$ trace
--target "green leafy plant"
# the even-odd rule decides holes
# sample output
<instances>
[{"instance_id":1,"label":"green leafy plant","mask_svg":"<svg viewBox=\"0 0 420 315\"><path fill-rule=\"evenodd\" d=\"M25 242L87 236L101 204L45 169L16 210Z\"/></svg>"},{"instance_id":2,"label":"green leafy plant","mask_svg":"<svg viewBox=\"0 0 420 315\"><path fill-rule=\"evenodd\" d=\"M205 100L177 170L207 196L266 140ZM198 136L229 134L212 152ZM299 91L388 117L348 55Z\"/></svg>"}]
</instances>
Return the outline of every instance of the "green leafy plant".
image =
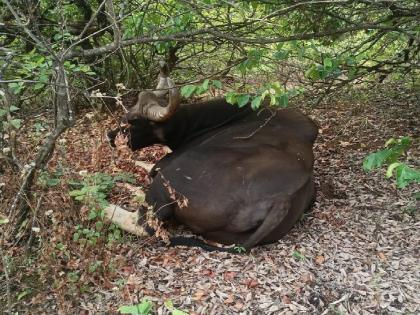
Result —
<instances>
[{"instance_id":1,"label":"green leafy plant","mask_svg":"<svg viewBox=\"0 0 420 315\"><path fill-rule=\"evenodd\" d=\"M292 254L293 257L297 260L298 260L302 261L306 259L304 255L300 252L296 250L294 250Z\"/></svg>"},{"instance_id":2,"label":"green leafy plant","mask_svg":"<svg viewBox=\"0 0 420 315\"><path fill-rule=\"evenodd\" d=\"M88 227L81 225L77 225L73 236L73 240L81 244L93 246L97 244L99 238L103 236L102 232L104 225L103 219L104 217L104 210L109 204L106 199L107 195L117 182L121 181L135 183L135 180L131 174L124 173L116 175L111 175L104 173L95 173L93 174L84 174L81 181L74 181L70 184L79 188L69 192L69 194L75 199L83 203L88 209L88 220L96 221L93 227ZM115 224L111 224L107 230L107 241L110 242L116 241L121 239L121 231Z\"/></svg>"},{"instance_id":3,"label":"green leafy plant","mask_svg":"<svg viewBox=\"0 0 420 315\"><path fill-rule=\"evenodd\" d=\"M108 193L114 186L116 182L121 181L132 183L136 183L132 175L128 174L121 174L113 176L105 173L95 173L93 174L87 174L83 175L83 179L80 181L75 181L71 182L71 185L80 187L78 189L72 190L69 194L76 200L80 201L86 204L90 209L88 219L94 219L98 217L103 218L103 209L108 206L108 202L106 199Z\"/></svg>"},{"instance_id":4,"label":"green leafy plant","mask_svg":"<svg viewBox=\"0 0 420 315\"><path fill-rule=\"evenodd\" d=\"M41 171L41 172L37 180L39 185L43 186L44 187L52 187L57 186L60 182L63 175L63 173L60 169L56 171L52 172L45 171Z\"/></svg>"},{"instance_id":5,"label":"green leafy plant","mask_svg":"<svg viewBox=\"0 0 420 315\"><path fill-rule=\"evenodd\" d=\"M70 282L75 283L79 281L80 277L80 271L72 271L67 273L67 278Z\"/></svg>"},{"instance_id":6,"label":"green leafy plant","mask_svg":"<svg viewBox=\"0 0 420 315\"><path fill-rule=\"evenodd\" d=\"M234 246L233 249L234 252L239 253L239 254L244 253L246 252L246 248L242 246Z\"/></svg>"},{"instance_id":7,"label":"green leafy plant","mask_svg":"<svg viewBox=\"0 0 420 315\"><path fill-rule=\"evenodd\" d=\"M86 228L81 225L77 225L75 229L76 229L75 233L73 235L73 240L82 244L86 244L91 245L93 246L97 244L97 241L101 236L100 230L92 228Z\"/></svg>"},{"instance_id":8,"label":"green leafy plant","mask_svg":"<svg viewBox=\"0 0 420 315\"><path fill-rule=\"evenodd\" d=\"M153 307L153 305L151 301L150 301L146 298L144 298L141 302L135 305L131 305L121 306L118 310L121 314L142 315L146 315L151 314Z\"/></svg>"},{"instance_id":9,"label":"green leafy plant","mask_svg":"<svg viewBox=\"0 0 420 315\"><path fill-rule=\"evenodd\" d=\"M12 115L14 113L20 110L21 109L14 105L9 106L11 107L0 107L0 120L2 123L2 127L6 130L11 127L16 130L20 128L22 123L22 119L17 118Z\"/></svg>"},{"instance_id":10,"label":"green leafy plant","mask_svg":"<svg viewBox=\"0 0 420 315\"><path fill-rule=\"evenodd\" d=\"M386 178L391 178L395 175L397 187L402 188L413 182L420 183L420 170L415 169L410 167L403 162L398 161L406 152L410 147L412 143L412 139L408 137L403 137L399 139L390 138L385 144L385 149L370 154L363 160L363 169L368 172L381 167L384 165L388 165L386 173Z\"/></svg>"}]
</instances>

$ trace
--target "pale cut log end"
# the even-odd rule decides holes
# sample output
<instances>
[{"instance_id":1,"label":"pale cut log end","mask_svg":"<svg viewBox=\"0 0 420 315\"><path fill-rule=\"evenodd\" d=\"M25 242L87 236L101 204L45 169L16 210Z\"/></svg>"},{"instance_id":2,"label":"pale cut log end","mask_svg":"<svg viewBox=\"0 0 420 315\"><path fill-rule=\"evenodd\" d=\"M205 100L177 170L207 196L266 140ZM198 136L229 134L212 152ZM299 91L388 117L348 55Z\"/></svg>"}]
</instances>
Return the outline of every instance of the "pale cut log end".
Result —
<instances>
[{"instance_id":1,"label":"pale cut log end","mask_svg":"<svg viewBox=\"0 0 420 315\"><path fill-rule=\"evenodd\" d=\"M110 204L105 210L105 217L113 223L120 227L123 230L132 234L136 235L140 237L148 237L149 235L141 225L137 225L138 217L136 212L130 212L116 205Z\"/></svg>"},{"instance_id":2,"label":"pale cut log end","mask_svg":"<svg viewBox=\"0 0 420 315\"><path fill-rule=\"evenodd\" d=\"M141 161L135 161L135 165L143 168L148 172L150 173L151 169L153 168L155 164Z\"/></svg>"}]
</instances>

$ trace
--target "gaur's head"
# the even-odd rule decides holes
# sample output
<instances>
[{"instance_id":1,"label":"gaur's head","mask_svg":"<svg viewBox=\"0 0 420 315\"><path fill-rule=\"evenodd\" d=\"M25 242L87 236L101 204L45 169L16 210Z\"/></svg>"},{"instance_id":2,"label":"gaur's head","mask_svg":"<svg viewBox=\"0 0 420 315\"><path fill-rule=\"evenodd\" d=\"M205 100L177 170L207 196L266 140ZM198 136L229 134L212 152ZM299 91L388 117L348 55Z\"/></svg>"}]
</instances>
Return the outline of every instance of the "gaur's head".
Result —
<instances>
[{"instance_id":1,"label":"gaur's head","mask_svg":"<svg viewBox=\"0 0 420 315\"><path fill-rule=\"evenodd\" d=\"M118 128L108 131L106 135L109 142L112 147L115 147L115 139L119 133L127 137L128 139L128 145L133 151L139 149L158 143L163 143L164 139L162 138L161 129L159 126L160 124L141 117L134 120L129 123L122 126Z\"/></svg>"},{"instance_id":2,"label":"gaur's head","mask_svg":"<svg viewBox=\"0 0 420 315\"><path fill-rule=\"evenodd\" d=\"M107 132L107 137L111 145L115 147L115 138L119 132L127 136L129 140L128 145L133 150L145 147L155 143L163 142L161 129L159 125L165 122L173 115L180 105L180 94L173 81L169 78L166 63L160 63L161 69L159 76L159 80L155 91L143 91L139 93L138 99L136 104L128 110L123 120L129 125L127 125Z\"/></svg>"}]
</instances>

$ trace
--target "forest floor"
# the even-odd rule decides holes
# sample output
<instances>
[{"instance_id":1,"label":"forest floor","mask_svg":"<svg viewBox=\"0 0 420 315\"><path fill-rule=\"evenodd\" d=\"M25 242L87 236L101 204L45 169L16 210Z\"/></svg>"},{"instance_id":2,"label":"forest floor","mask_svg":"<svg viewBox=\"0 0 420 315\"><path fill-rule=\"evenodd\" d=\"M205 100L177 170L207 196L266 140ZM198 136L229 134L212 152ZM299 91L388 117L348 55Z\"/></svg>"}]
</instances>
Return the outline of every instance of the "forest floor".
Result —
<instances>
[{"instance_id":1,"label":"forest floor","mask_svg":"<svg viewBox=\"0 0 420 315\"><path fill-rule=\"evenodd\" d=\"M121 305L132 305L147 297L153 304L154 314L170 314L164 302L169 299L177 309L193 314L414 314L420 313L419 206L411 195L419 186L412 185L404 189L397 189L393 180L386 179L384 169L367 174L362 169L363 158L370 152L380 149L388 138L408 135L419 137L419 102L398 90L385 89L372 91L365 90L356 95L332 95L315 108L300 107L318 123L320 131L315 147L315 172L317 195L312 211L285 237L276 243L255 248L248 254L209 253L195 248L169 248L156 238L144 240L125 234L117 241L109 241L109 235L119 236L115 229L88 236L96 241L95 245L81 244L75 237L76 231L94 231L95 221L89 219L89 206L75 201L69 195L71 180L81 180L80 173L118 173L122 171L135 173L137 186L148 186L147 172L134 164L136 160L155 161L164 155L162 147L153 147L133 154L111 149L104 139L105 130L115 125L115 119L88 113L58 142L55 154L49 166L50 173L60 174L59 181L50 181L50 188L37 187L38 205L34 205L38 227L32 230L33 249L29 252L24 239L18 244L6 243L5 252L9 256L8 280L0 274L0 309L7 310L7 295L11 296L14 310L22 314L113 314ZM134 211L140 202L126 185L117 183L110 193L109 201ZM32 134L21 140L21 150L30 157L38 143ZM408 163L418 167L420 151L417 145L408 154ZM6 197L16 187L6 171L1 181L9 183L3 192ZM168 229L176 235L180 230ZM11 292L7 294L6 280ZM3 196L2 205L7 204Z\"/></svg>"}]
</instances>

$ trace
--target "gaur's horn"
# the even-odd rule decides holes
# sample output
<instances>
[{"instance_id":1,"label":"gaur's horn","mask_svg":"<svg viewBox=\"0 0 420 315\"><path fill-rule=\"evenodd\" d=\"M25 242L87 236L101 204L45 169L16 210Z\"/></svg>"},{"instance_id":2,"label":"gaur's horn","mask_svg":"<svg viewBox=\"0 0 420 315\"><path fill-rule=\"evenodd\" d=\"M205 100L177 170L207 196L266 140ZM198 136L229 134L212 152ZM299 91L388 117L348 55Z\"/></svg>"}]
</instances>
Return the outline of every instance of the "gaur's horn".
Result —
<instances>
[{"instance_id":1,"label":"gaur's horn","mask_svg":"<svg viewBox=\"0 0 420 315\"><path fill-rule=\"evenodd\" d=\"M165 63L161 63L161 68L159 76L159 81L155 91L144 91L139 94L137 104L130 109L126 115L127 121L131 121L143 117L150 120L158 122L162 122L170 118L176 111L180 104L180 94L173 81L169 78L167 66ZM168 95L168 101L166 101L166 95Z\"/></svg>"}]
</instances>

